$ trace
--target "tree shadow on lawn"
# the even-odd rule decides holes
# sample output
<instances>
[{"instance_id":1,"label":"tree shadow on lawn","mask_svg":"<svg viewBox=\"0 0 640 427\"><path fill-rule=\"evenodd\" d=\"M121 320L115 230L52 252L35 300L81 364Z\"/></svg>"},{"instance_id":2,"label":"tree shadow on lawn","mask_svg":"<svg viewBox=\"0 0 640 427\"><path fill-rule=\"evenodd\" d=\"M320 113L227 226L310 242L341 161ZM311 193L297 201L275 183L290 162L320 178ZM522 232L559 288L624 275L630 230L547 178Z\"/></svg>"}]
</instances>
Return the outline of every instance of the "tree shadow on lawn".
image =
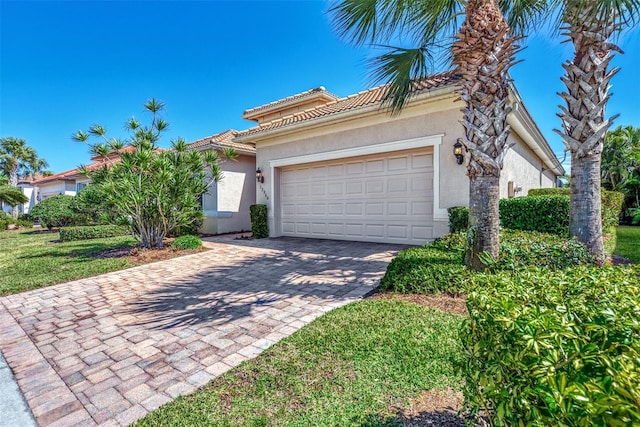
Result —
<instances>
[{"instance_id":1,"label":"tree shadow on lawn","mask_svg":"<svg viewBox=\"0 0 640 427\"><path fill-rule=\"evenodd\" d=\"M194 273L179 280L169 278L150 284L148 290L137 293L117 312L134 316L136 324L143 324L153 329L168 329L188 325L218 325L254 315L266 326L277 324L283 310L291 305L286 299L298 302L319 304L323 300L338 301L349 297L351 292L362 286L375 287L382 276L391 257L405 246L331 241L322 241L314 239L276 238L257 241L229 241L223 243L235 246L229 261L222 265L207 265L209 251L192 257ZM303 317L305 311L289 308ZM210 252L215 255L214 247ZM252 248L265 249L256 251Z\"/></svg>"}]
</instances>

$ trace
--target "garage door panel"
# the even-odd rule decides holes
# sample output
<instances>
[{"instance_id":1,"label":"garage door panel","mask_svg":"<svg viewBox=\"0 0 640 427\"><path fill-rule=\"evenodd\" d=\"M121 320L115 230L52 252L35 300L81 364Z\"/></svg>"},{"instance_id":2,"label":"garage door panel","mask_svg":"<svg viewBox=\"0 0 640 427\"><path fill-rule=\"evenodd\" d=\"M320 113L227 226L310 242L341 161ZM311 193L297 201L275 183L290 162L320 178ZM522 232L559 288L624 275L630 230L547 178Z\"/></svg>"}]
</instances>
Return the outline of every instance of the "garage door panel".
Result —
<instances>
[{"instance_id":1,"label":"garage door panel","mask_svg":"<svg viewBox=\"0 0 640 427\"><path fill-rule=\"evenodd\" d=\"M280 217L283 235L322 237L337 239L416 244L422 244L433 237L433 174L432 155L428 149L417 150L331 161L315 164L286 167L281 172L281 206Z\"/></svg>"}]
</instances>

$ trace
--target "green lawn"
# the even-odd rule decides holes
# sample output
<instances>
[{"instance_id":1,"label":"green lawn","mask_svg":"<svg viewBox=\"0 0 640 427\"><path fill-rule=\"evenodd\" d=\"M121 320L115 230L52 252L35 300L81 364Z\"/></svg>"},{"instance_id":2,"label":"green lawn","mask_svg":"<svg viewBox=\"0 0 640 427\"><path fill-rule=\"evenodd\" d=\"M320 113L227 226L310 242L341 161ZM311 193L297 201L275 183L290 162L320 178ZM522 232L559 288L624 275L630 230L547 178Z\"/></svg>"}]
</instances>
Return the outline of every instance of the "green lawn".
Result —
<instances>
[{"instance_id":1,"label":"green lawn","mask_svg":"<svg viewBox=\"0 0 640 427\"><path fill-rule=\"evenodd\" d=\"M640 226L618 226L616 234L616 244L613 253L626 258L636 263L640 263Z\"/></svg>"},{"instance_id":2,"label":"green lawn","mask_svg":"<svg viewBox=\"0 0 640 427\"><path fill-rule=\"evenodd\" d=\"M211 382L201 390L171 402L139 421L139 426L397 426L396 413L424 390L443 389L460 390L461 379L455 368L461 352L458 333L462 320L460 316L398 300L366 299L332 311L272 347L264 353Z\"/></svg>"},{"instance_id":3,"label":"green lawn","mask_svg":"<svg viewBox=\"0 0 640 427\"><path fill-rule=\"evenodd\" d=\"M57 243L60 234L34 230L32 231L8 231L0 232L0 295L15 293L117 270L131 266L125 258L100 258L93 256L106 250L120 248L136 244L134 239L130 237L120 237L61 243Z\"/></svg>"}]
</instances>

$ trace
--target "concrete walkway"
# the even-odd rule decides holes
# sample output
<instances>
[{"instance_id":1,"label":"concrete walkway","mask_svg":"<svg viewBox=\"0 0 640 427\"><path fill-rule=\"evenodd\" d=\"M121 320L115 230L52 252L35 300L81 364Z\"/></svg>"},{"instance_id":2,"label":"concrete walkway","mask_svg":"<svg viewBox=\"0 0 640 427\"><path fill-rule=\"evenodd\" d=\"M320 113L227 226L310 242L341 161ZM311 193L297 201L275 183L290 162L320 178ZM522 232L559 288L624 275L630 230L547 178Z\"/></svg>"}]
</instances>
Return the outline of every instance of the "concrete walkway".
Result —
<instances>
[{"instance_id":1,"label":"concrete walkway","mask_svg":"<svg viewBox=\"0 0 640 427\"><path fill-rule=\"evenodd\" d=\"M286 238L255 240L233 240L229 238L214 238L206 243L210 251L0 298L0 347L38 424L44 426L127 425L180 395L189 393L233 367L252 357L329 310L360 298L377 285L393 255L403 247L393 245Z\"/></svg>"}]
</instances>

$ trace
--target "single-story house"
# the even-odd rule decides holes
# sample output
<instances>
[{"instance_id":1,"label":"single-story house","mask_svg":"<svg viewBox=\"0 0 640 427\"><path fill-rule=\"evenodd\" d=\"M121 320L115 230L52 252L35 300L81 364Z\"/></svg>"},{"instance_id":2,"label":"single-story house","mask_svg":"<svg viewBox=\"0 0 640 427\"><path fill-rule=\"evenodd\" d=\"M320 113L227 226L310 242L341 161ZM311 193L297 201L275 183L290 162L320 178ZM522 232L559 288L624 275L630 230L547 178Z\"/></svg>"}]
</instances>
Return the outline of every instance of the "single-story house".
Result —
<instances>
[{"instance_id":1,"label":"single-story house","mask_svg":"<svg viewBox=\"0 0 640 427\"><path fill-rule=\"evenodd\" d=\"M381 105L388 86L384 85L345 97L339 97L320 87L246 110L242 117L257 124L244 131L229 130L189 143L193 150L217 150L233 146L238 154L236 161L222 162L223 180L212 185L202 201L205 219L200 232L214 234L250 230L249 206L255 202L267 205L270 237L289 236L409 244L423 244L448 232L447 207L469 205L469 182L464 164L459 164L453 152L457 140L465 136L461 123L463 106L456 91L457 77L450 71L429 76L418 82L418 90L399 115L392 115ZM508 118L513 146L506 155L500 183L501 197L525 196L530 188L554 187L565 171L524 105L516 88L511 86L513 110ZM39 200L55 194L73 194L89 181L75 169L34 181Z\"/></svg>"},{"instance_id":2,"label":"single-story house","mask_svg":"<svg viewBox=\"0 0 640 427\"><path fill-rule=\"evenodd\" d=\"M453 153L454 143L464 136L461 109L463 105L455 91L457 78L452 72L431 75L420 81L420 88L399 115L391 115L381 106L387 86L380 86L346 97L339 97L320 87L245 111L242 117L256 122L257 126L235 134L231 141L255 147L256 170L260 171L255 194L257 203L267 204L270 235L409 244L423 244L448 232L447 207L469 205L469 183L465 166L458 164ZM513 111L508 117L513 145L505 159L501 179L501 197L525 196L530 188L553 187L565 171L524 105L516 89L512 86Z\"/></svg>"}]
</instances>

